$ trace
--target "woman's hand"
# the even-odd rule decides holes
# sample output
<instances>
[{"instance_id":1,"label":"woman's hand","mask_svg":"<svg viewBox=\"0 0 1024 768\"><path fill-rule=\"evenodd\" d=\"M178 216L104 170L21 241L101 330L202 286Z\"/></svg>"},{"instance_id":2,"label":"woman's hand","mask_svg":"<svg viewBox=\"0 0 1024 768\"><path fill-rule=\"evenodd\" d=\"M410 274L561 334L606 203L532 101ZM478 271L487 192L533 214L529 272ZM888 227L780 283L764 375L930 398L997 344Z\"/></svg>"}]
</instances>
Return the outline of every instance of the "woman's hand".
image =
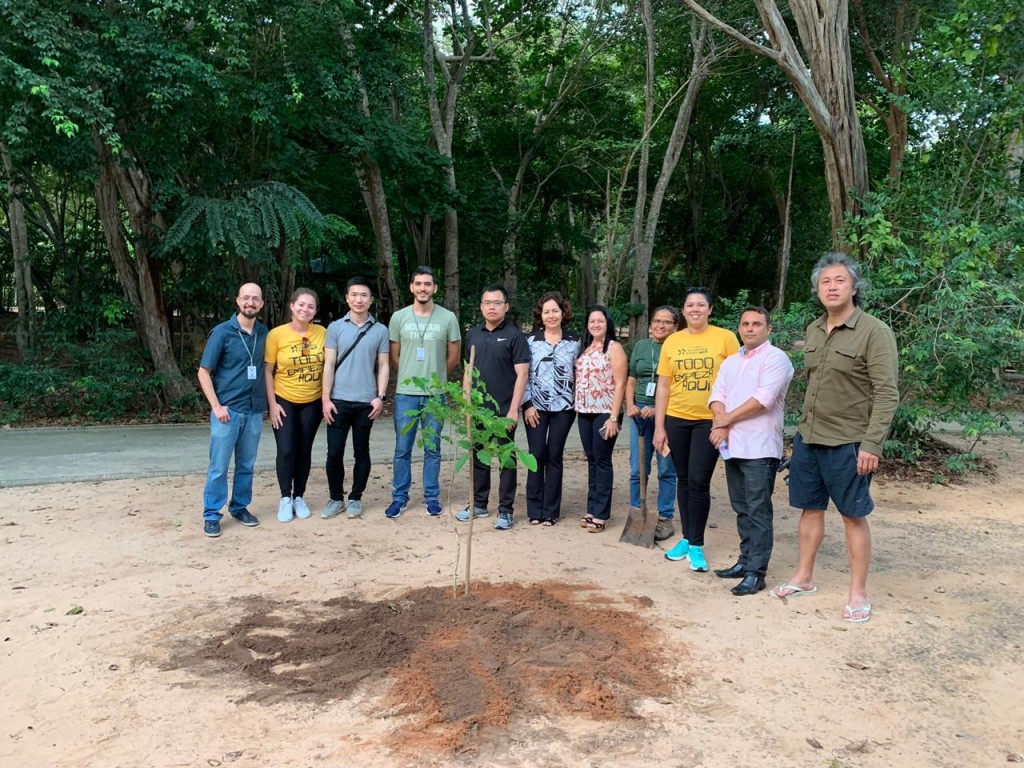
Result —
<instances>
[{"instance_id":1,"label":"woman's hand","mask_svg":"<svg viewBox=\"0 0 1024 768\"><path fill-rule=\"evenodd\" d=\"M527 425L533 428L538 427L540 422L539 415L536 408L531 406L524 410L524 420Z\"/></svg>"},{"instance_id":2,"label":"woman's hand","mask_svg":"<svg viewBox=\"0 0 1024 768\"><path fill-rule=\"evenodd\" d=\"M276 402L271 402L269 405L269 413L271 423L274 429L279 429L283 424L283 422L286 417L284 408Z\"/></svg>"},{"instance_id":3,"label":"woman's hand","mask_svg":"<svg viewBox=\"0 0 1024 768\"><path fill-rule=\"evenodd\" d=\"M607 440L611 439L618 435L620 430L620 426L617 421L613 421L609 419L609 420L605 422L602 429L604 433L604 439Z\"/></svg>"}]
</instances>

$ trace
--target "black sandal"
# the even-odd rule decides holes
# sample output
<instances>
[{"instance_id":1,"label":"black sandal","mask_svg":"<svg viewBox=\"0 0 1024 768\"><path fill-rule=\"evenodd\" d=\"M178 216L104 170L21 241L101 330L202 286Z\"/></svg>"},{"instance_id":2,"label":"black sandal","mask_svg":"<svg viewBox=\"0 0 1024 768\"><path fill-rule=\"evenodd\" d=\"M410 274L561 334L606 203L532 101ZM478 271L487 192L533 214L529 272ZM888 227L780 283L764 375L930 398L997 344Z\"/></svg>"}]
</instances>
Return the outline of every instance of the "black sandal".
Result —
<instances>
[{"instance_id":1,"label":"black sandal","mask_svg":"<svg viewBox=\"0 0 1024 768\"><path fill-rule=\"evenodd\" d=\"M585 528L590 533L596 533L604 531L606 525L606 521L601 520L594 518L592 518Z\"/></svg>"}]
</instances>

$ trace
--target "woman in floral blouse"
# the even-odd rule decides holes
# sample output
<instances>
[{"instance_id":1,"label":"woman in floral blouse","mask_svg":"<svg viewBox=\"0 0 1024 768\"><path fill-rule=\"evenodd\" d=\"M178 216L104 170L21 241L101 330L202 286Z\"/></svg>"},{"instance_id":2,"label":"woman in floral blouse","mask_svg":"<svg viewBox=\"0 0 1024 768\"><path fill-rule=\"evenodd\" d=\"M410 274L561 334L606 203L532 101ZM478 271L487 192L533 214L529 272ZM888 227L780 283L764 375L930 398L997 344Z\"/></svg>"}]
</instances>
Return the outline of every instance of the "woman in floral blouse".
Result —
<instances>
[{"instance_id":1,"label":"woman in floral blouse","mask_svg":"<svg viewBox=\"0 0 1024 768\"><path fill-rule=\"evenodd\" d=\"M579 416L579 433L588 464L588 486L587 513L580 522L589 532L596 533L603 531L610 516L613 481L612 453L620 427L619 418L622 410L628 373L628 360L622 345L614 340L615 325L607 309L602 306L594 306L588 310L586 331L580 345L580 354L576 361L576 380L575 409Z\"/></svg>"}]
</instances>

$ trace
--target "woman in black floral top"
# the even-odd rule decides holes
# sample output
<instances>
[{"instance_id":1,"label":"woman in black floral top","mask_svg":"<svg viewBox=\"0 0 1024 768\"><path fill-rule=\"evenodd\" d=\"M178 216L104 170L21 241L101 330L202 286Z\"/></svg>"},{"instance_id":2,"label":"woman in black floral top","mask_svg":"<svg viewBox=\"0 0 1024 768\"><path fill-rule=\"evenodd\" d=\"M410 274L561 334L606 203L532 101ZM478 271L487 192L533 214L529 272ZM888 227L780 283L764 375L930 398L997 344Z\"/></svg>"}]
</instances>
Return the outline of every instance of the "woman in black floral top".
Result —
<instances>
[{"instance_id":1,"label":"woman in black floral top","mask_svg":"<svg viewBox=\"0 0 1024 768\"><path fill-rule=\"evenodd\" d=\"M527 511L531 525L552 526L559 520L562 491L563 459L565 444L575 418L574 403L575 362L579 352L578 338L564 330L571 317L571 306L555 291L541 297L534 310L535 331L528 339L532 356L529 379L523 403L523 411L529 450L537 460L538 470L527 474Z\"/></svg>"}]
</instances>

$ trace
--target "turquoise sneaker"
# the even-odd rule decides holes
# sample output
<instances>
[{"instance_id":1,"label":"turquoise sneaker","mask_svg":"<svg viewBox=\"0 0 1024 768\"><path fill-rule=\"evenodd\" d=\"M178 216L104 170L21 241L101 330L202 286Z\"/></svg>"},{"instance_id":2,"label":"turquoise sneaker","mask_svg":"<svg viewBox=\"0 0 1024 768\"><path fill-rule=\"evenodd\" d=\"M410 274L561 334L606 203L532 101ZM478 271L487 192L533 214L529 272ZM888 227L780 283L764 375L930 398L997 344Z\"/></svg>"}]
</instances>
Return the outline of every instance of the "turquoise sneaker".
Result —
<instances>
[{"instance_id":1,"label":"turquoise sneaker","mask_svg":"<svg viewBox=\"0 0 1024 768\"><path fill-rule=\"evenodd\" d=\"M690 566L693 571L702 572L708 571L708 565L702 547L696 546L689 546L689 554Z\"/></svg>"},{"instance_id":2,"label":"turquoise sneaker","mask_svg":"<svg viewBox=\"0 0 1024 768\"><path fill-rule=\"evenodd\" d=\"M690 549L688 540L684 538L678 541L675 546L665 553L665 558L671 561L681 561L687 559L689 550Z\"/></svg>"}]
</instances>

